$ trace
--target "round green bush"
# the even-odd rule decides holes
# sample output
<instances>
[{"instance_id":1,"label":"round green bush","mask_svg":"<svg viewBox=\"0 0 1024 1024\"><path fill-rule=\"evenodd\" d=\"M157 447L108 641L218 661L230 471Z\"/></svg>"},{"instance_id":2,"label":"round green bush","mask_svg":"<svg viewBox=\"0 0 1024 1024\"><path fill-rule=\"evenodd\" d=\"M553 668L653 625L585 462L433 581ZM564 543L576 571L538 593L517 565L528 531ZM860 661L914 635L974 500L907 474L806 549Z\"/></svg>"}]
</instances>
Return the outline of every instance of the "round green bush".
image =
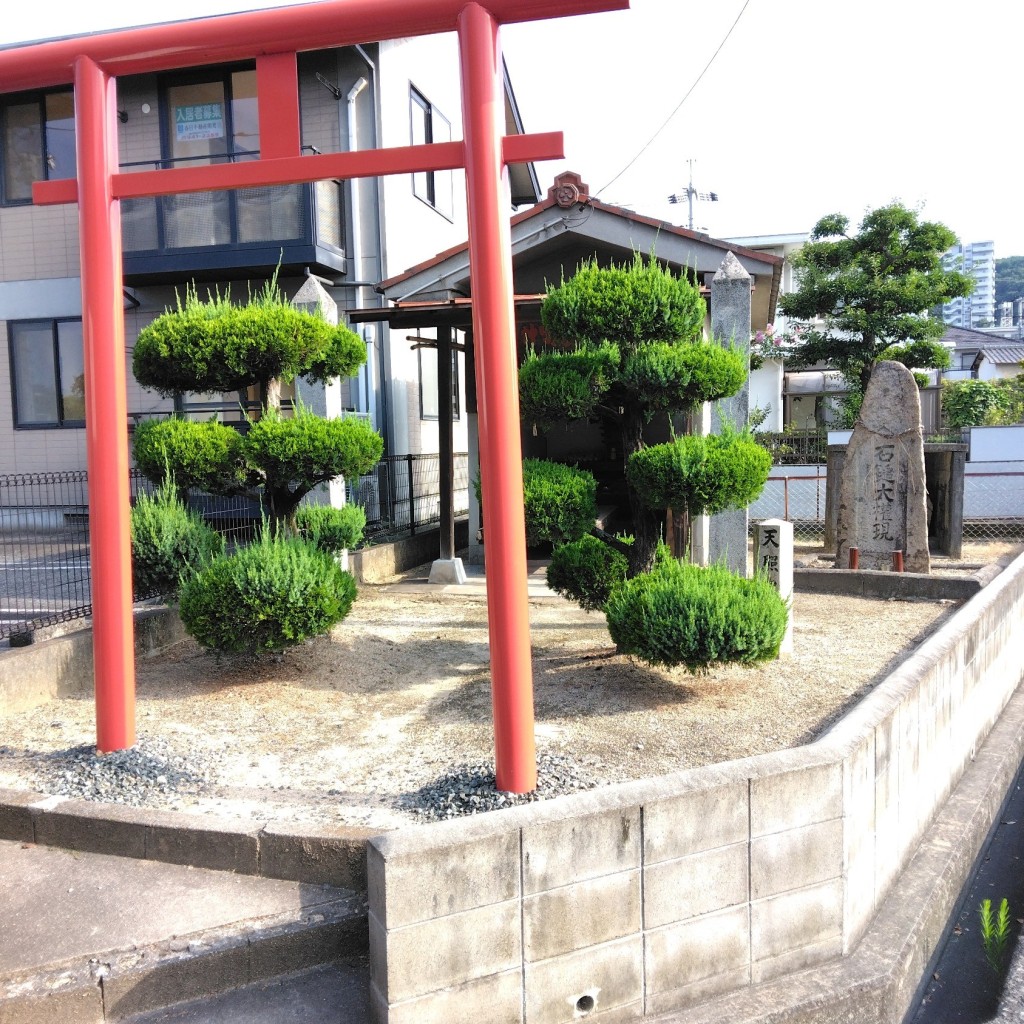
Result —
<instances>
[{"instance_id":1,"label":"round green bush","mask_svg":"<svg viewBox=\"0 0 1024 1024\"><path fill-rule=\"evenodd\" d=\"M695 674L717 663L754 663L776 657L787 626L787 606L772 585L762 578L746 579L735 575L722 565L706 567L661 560L652 572L635 577L613 590L605 608L611 637L620 653L630 654L649 664L672 667L683 665Z\"/></svg>"},{"instance_id":2,"label":"round green bush","mask_svg":"<svg viewBox=\"0 0 1024 1024\"><path fill-rule=\"evenodd\" d=\"M745 508L761 493L771 469L771 454L747 433L724 432L720 435L681 437L667 443L644 448L630 456L627 466L627 479L646 507L654 509L672 508L679 511L686 509L691 516L717 513L729 508Z\"/></svg>"},{"instance_id":3,"label":"round green bush","mask_svg":"<svg viewBox=\"0 0 1024 1024\"><path fill-rule=\"evenodd\" d=\"M738 392L748 375L744 358L738 351L710 342L671 343L656 341L638 346L625 360L621 376L622 382L649 415L655 412L684 409L709 401L715 401Z\"/></svg>"},{"instance_id":4,"label":"round green bush","mask_svg":"<svg viewBox=\"0 0 1024 1024\"><path fill-rule=\"evenodd\" d=\"M187 631L204 647L226 653L277 651L328 631L347 614L357 593L353 575L340 569L331 555L302 539L264 530L257 542L229 556L218 557L183 585L180 597L180 615Z\"/></svg>"},{"instance_id":5,"label":"round green bush","mask_svg":"<svg viewBox=\"0 0 1024 1024\"><path fill-rule=\"evenodd\" d=\"M297 510L295 521L299 535L315 544L318 548L336 556L344 550L356 547L362 538L366 523L365 512L361 506L349 504L339 508L328 506L303 506Z\"/></svg>"},{"instance_id":6,"label":"round green bush","mask_svg":"<svg viewBox=\"0 0 1024 1024\"><path fill-rule=\"evenodd\" d=\"M585 610L603 610L613 588L626 579L629 563L623 554L595 537L587 535L578 540L555 548L547 572L547 580L549 587L565 597L576 602Z\"/></svg>"},{"instance_id":7,"label":"round green bush","mask_svg":"<svg viewBox=\"0 0 1024 1024\"><path fill-rule=\"evenodd\" d=\"M172 483L164 482L153 495L140 494L130 513L133 588L135 599L157 596L173 599L177 597L182 579L198 571L223 550L223 538L206 524L196 512L187 508L178 498Z\"/></svg>"},{"instance_id":8,"label":"round green bush","mask_svg":"<svg viewBox=\"0 0 1024 1024\"><path fill-rule=\"evenodd\" d=\"M252 480L245 463L242 438L239 432L215 420L193 421L175 416L160 420L144 420L136 427L132 440L133 456L137 467L153 484L159 484L169 472L177 487L183 492L190 488L225 494L238 493Z\"/></svg>"},{"instance_id":9,"label":"round green bush","mask_svg":"<svg viewBox=\"0 0 1024 1024\"><path fill-rule=\"evenodd\" d=\"M323 317L295 309L277 289L276 279L269 282L243 306L235 306L226 294L213 293L201 300L194 286L187 288L184 300L179 296L176 308L169 309L140 331L133 351L133 373L139 382L167 397L186 390L208 393L237 391L277 378L287 382L300 375L321 383L336 376L351 376L366 361L365 343L349 327L330 325Z\"/></svg>"},{"instance_id":10,"label":"round green bush","mask_svg":"<svg viewBox=\"0 0 1024 1024\"><path fill-rule=\"evenodd\" d=\"M587 418L593 415L616 378L620 360L619 350L615 345L606 344L595 347L583 345L571 352L528 352L519 370L520 414L527 423L534 422L546 428L554 423Z\"/></svg>"},{"instance_id":11,"label":"round green bush","mask_svg":"<svg viewBox=\"0 0 1024 1024\"><path fill-rule=\"evenodd\" d=\"M550 288L541 308L542 323L551 337L568 341L599 343L609 340L629 349L645 341L690 340L699 337L704 324L706 307L697 287L689 279L677 277L654 259L646 260L637 252L630 263L600 268L594 259L583 262L572 277Z\"/></svg>"},{"instance_id":12,"label":"round green bush","mask_svg":"<svg viewBox=\"0 0 1024 1024\"><path fill-rule=\"evenodd\" d=\"M591 473L561 464L542 460L528 459L523 461L524 505L528 547L547 542L557 544L575 540L588 533L594 526L597 514L596 495L596 481Z\"/></svg>"}]
</instances>

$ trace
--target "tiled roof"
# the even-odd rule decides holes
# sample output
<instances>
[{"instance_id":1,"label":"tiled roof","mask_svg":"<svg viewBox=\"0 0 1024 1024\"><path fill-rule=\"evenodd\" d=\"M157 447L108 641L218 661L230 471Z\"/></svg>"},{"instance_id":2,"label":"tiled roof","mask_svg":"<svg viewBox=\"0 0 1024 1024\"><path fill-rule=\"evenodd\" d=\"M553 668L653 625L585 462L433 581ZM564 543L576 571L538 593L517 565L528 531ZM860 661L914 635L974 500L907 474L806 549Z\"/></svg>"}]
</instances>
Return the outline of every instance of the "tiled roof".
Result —
<instances>
[{"instance_id":1,"label":"tiled roof","mask_svg":"<svg viewBox=\"0 0 1024 1024\"><path fill-rule=\"evenodd\" d=\"M1024 344L1006 344L1004 345L984 345L980 347L981 354L989 361L998 365L1010 365L1024 362Z\"/></svg>"}]
</instances>

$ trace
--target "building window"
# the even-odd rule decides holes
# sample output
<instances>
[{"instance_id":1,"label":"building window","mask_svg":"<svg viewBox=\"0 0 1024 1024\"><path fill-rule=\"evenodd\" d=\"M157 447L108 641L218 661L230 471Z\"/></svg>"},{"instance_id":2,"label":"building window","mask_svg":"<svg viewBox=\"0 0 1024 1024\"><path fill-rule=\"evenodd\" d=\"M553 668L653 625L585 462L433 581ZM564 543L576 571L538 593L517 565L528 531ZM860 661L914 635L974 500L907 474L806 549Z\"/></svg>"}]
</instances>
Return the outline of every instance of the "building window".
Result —
<instances>
[{"instance_id":1,"label":"building window","mask_svg":"<svg viewBox=\"0 0 1024 1024\"><path fill-rule=\"evenodd\" d=\"M0 163L2 167L2 200L4 205L32 202L32 184L36 181L76 177L75 132L73 95L70 89L6 99L0 106Z\"/></svg>"},{"instance_id":2,"label":"building window","mask_svg":"<svg viewBox=\"0 0 1024 1024\"><path fill-rule=\"evenodd\" d=\"M437 349L433 347L418 348L419 363L421 419L438 419L438 388L437 365L438 358ZM460 391L458 351L453 349L451 353L452 361L452 420L460 419Z\"/></svg>"},{"instance_id":3,"label":"building window","mask_svg":"<svg viewBox=\"0 0 1024 1024\"><path fill-rule=\"evenodd\" d=\"M83 427L85 420L84 363L81 319L11 322L8 327L15 428Z\"/></svg>"},{"instance_id":4,"label":"building window","mask_svg":"<svg viewBox=\"0 0 1024 1024\"><path fill-rule=\"evenodd\" d=\"M451 124L416 88L411 88L410 99L411 127L411 143L417 145L452 141ZM453 220L453 181L451 171L425 171L413 173L413 191L416 196L426 202L449 220Z\"/></svg>"}]
</instances>

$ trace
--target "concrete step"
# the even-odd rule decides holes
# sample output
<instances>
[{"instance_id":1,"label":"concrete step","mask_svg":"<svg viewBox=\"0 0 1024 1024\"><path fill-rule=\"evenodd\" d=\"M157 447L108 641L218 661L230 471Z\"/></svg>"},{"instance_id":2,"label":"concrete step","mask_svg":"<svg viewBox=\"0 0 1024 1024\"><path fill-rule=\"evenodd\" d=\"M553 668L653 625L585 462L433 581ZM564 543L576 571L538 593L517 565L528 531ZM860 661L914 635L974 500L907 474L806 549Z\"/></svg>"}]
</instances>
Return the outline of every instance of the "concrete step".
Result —
<instances>
[{"instance_id":1,"label":"concrete step","mask_svg":"<svg viewBox=\"0 0 1024 1024\"><path fill-rule=\"evenodd\" d=\"M5 1024L94 1024L118 1021L193 999L214 996L270 979L366 954L366 910L364 898L344 889L107 855L82 853L24 843L0 841L0 907L5 908L0 938L0 1023Z\"/></svg>"},{"instance_id":2,"label":"concrete step","mask_svg":"<svg viewBox=\"0 0 1024 1024\"><path fill-rule=\"evenodd\" d=\"M253 984L217 996L194 1000L163 1009L129 1017L121 1024L366 1024L370 1021L368 956L345 958L337 963L287 976Z\"/></svg>"}]
</instances>

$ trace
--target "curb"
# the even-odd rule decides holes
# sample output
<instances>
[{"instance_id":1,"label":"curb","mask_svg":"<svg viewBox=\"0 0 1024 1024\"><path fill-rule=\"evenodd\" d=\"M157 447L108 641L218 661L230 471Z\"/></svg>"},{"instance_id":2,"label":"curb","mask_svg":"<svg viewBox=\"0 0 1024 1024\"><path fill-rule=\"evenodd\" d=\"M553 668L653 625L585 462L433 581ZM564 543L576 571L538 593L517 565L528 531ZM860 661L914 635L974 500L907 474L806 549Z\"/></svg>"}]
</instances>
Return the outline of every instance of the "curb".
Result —
<instances>
[{"instance_id":1,"label":"curb","mask_svg":"<svg viewBox=\"0 0 1024 1024\"><path fill-rule=\"evenodd\" d=\"M794 568L794 590L805 593L821 593L879 599L965 601L981 591L991 578L982 572L968 577L947 577L925 574L901 573L873 570L814 569Z\"/></svg>"},{"instance_id":2,"label":"curb","mask_svg":"<svg viewBox=\"0 0 1024 1024\"><path fill-rule=\"evenodd\" d=\"M366 893L366 842L380 831L344 826L302 828L293 824L220 820L173 811L111 805L0 788L0 838L84 852L113 855L349 889L361 893Z\"/></svg>"},{"instance_id":3,"label":"curb","mask_svg":"<svg viewBox=\"0 0 1024 1024\"><path fill-rule=\"evenodd\" d=\"M366 907L362 897L327 889L322 902L309 904L299 911L248 920L142 945L112 950L86 960L77 957L0 978L0 1019L17 1024L37 1024L59 1020L64 1024L86 1024L117 1020L179 1004L185 991L188 1000L205 998L261 981L328 964L346 956L365 953L368 941Z\"/></svg>"}]
</instances>

